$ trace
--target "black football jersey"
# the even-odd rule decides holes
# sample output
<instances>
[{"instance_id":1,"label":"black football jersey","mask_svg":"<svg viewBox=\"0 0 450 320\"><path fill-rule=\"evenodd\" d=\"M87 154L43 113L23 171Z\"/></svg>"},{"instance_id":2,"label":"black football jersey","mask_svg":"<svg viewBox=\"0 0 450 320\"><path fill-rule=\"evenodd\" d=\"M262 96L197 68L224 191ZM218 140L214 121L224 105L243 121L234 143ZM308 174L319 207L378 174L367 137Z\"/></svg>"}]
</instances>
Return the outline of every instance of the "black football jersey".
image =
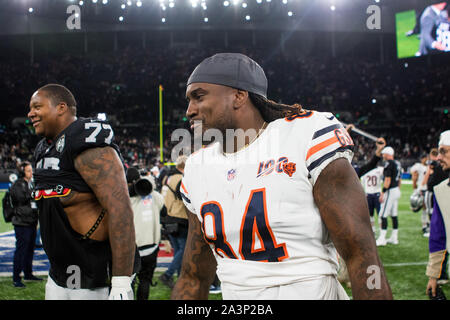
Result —
<instances>
[{"instance_id":1,"label":"black football jersey","mask_svg":"<svg viewBox=\"0 0 450 320\"><path fill-rule=\"evenodd\" d=\"M35 150L34 156L35 166L34 179L36 184L35 190L52 190L51 194L43 194L44 197L55 196L59 196L66 194L72 190L80 192L93 192L75 169L74 160L78 155L87 149L92 148L109 146L115 149L121 158L118 146L114 142L114 133L112 127L106 122L97 119L83 118L78 118L59 134L54 141L50 141L44 138L38 144Z\"/></svg>"},{"instance_id":2,"label":"black football jersey","mask_svg":"<svg viewBox=\"0 0 450 320\"><path fill-rule=\"evenodd\" d=\"M388 189L391 189L399 186L399 182L400 180L402 171L400 162L393 160L387 160L385 164L383 174L384 177L391 177L391 181L390 185Z\"/></svg>"},{"instance_id":3,"label":"black football jersey","mask_svg":"<svg viewBox=\"0 0 450 320\"><path fill-rule=\"evenodd\" d=\"M35 169L34 178L35 182L34 197L38 204L42 243L50 263L49 275L59 286L70 287L73 279L74 265L78 268L80 277L79 288L94 288L108 286L111 275L111 267L112 255L109 240L101 241L86 238L72 229L59 197L67 195L72 191L85 192L93 192L75 169L74 160L80 153L90 148L110 146L116 150L120 158L120 152L114 141L114 131L108 123L97 119L79 118L66 128L52 141L43 138L36 147L34 157Z\"/></svg>"}]
</instances>

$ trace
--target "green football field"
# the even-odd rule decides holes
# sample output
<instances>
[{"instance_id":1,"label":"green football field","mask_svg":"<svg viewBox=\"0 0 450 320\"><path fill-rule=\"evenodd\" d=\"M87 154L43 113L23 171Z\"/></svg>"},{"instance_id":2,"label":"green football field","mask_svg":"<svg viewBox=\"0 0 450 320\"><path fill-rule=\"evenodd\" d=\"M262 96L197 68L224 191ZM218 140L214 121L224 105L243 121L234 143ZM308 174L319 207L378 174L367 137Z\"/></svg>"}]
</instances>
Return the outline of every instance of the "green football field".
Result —
<instances>
[{"instance_id":1,"label":"green football field","mask_svg":"<svg viewBox=\"0 0 450 320\"><path fill-rule=\"evenodd\" d=\"M401 188L402 194L399 205L399 245L388 245L384 247L379 247L378 250L386 272L395 299L400 300L428 300L425 292L428 279L425 275L426 264L428 259L428 238L422 237L420 213L412 213L409 209L409 197L412 192L412 185L405 182ZM12 277L0 277L0 300L37 300L44 299L44 291L45 283L29 283L25 289L17 289L12 286ZM170 290L162 284L158 284L150 289L150 300L164 300L170 298ZM5 224L2 218L0 221L0 232L4 232L12 229L11 224ZM443 288L446 296L450 298L450 285L446 284ZM210 295L209 299L221 299L221 294L216 295ZM350 297L352 291L344 286ZM387 236L390 236L391 221L389 221L389 230ZM155 282L160 274L156 273L154 280ZM2 192L0 198L4 197Z\"/></svg>"},{"instance_id":2,"label":"green football field","mask_svg":"<svg viewBox=\"0 0 450 320\"><path fill-rule=\"evenodd\" d=\"M402 58L411 57L415 56L416 52L419 50L420 40L417 35L413 35L409 37L406 36L406 32L413 29L416 23L416 14L414 9L409 11L401 12L396 14L396 30L397 48L398 58Z\"/></svg>"}]
</instances>

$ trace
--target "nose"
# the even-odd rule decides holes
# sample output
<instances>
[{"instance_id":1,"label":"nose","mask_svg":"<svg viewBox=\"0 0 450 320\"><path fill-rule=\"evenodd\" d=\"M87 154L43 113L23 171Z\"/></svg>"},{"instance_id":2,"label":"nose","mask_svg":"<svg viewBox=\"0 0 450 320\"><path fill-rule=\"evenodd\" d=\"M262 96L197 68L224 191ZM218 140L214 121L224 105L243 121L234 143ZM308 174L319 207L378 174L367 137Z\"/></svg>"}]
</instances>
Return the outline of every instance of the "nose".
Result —
<instances>
[{"instance_id":1,"label":"nose","mask_svg":"<svg viewBox=\"0 0 450 320\"><path fill-rule=\"evenodd\" d=\"M35 114L34 109L32 109L28 112L27 117L31 119L32 119L33 116L34 118Z\"/></svg>"},{"instance_id":2,"label":"nose","mask_svg":"<svg viewBox=\"0 0 450 320\"><path fill-rule=\"evenodd\" d=\"M195 103L191 100L188 105L187 112L186 110L186 115L188 119L192 119L194 117L198 114L198 109Z\"/></svg>"}]
</instances>

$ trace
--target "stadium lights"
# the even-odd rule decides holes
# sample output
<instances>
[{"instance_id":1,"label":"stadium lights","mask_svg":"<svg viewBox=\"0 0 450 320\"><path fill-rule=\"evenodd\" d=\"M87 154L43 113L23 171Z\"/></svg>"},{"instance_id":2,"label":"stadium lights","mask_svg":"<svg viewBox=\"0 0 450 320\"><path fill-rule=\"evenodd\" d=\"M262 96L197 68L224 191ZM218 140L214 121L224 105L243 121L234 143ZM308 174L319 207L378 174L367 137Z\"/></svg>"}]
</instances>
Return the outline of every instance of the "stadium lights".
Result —
<instances>
[{"instance_id":1,"label":"stadium lights","mask_svg":"<svg viewBox=\"0 0 450 320\"><path fill-rule=\"evenodd\" d=\"M243 8L247 8L247 3L245 2L243 2L242 5Z\"/></svg>"},{"instance_id":2,"label":"stadium lights","mask_svg":"<svg viewBox=\"0 0 450 320\"><path fill-rule=\"evenodd\" d=\"M293 16L293 12L291 11L289 11L288 14L289 17Z\"/></svg>"},{"instance_id":3,"label":"stadium lights","mask_svg":"<svg viewBox=\"0 0 450 320\"><path fill-rule=\"evenodd\" d=\"M96 4L97 2L97 0L92 0L92 3Z\"/></svg>"},{"instance_id":4,"label":"stadium lights","mask_svg":"<svg viewBox=\"0 0 450 320\"><path fill-rule=\"evenodd\" d=\"M332 11L335 11L336 9L335 5L331 5L330 8Z\"/></svg>"},{"instance_id":5,"label":"stadium lights","mask_svg":"<svg viewBox=\"0 0 450 320\"><path fill-rule=\"evenodd\" d=\"M102 2L105 6L108 2L108 0L102 0Z\"/></svg>"},{"instance_id":6,"label":"stadium lights","mask_svg":"<svg viewBox=\"0 0 450 320\"><path fill-rule=\"evenodd\" d=\"M142 6L142 2L141 1L137 1L136 4L137 7L141 7Z\"/></svg>"},{"instance_id":7,"label":"stadium lights","mask_svg":"<svg viewBox=\"0 0 450 320\"><path fill-rule=\"evenodd\" d=\"M129 0L127 2L128 7L129 6L133 5L131 4L133 3Z\"/></svg>"},{"instance_id":8,"label":"stadium lights","mask_svg":"<svg viewBox=\"0 0 450 320\"><path fill-rule=\"evenodd\" d=\"M206 17L204 19L205 24L206 23L210 20Z\"/></svg>"},{"instance_id":9,"label":"stadium lights","mask_svg":"<svg viewBox=\"0 0 450 320\"><path fill-rule=\"evenodd\" d=\"M124 20L123 16L120 16L119 19L120 23L121 22Z\"/></svg>"},{"instance_id":10,"label":"stadium lights","mask_svg":"<svg viewBox=\"0 0 450 320\"><path fill-rule=\"evenodd\" d=\"M228 7L230 3L229 2L228 0L225 0L223 3L224 6L227 7Z\"/></svg>"},{"instance_id":11,"label":"stadium lights","mask_svg":"<svg viewBox=\"0 0 450 320\"><path fill-rule=\"evenodd\" d=\"M257 3L260 4L262 3L262 0L256 0Z\"/></svg>"},{"instance_id":12,"label":"stadium lights","mask_svg":"<svg viewBox=\"0 0 450 320\"><path fill-rule=\"evenodd\" d=\"M163 18L161 19L162 23L165 23L167 21L165 20L167 19Z\"/></svg>"},{"instance_id":13,"label":"stadium lights","mask_svg":"<svg viewBox=\"0 0 450 320\"><path fill-rule=\"evenodd\" d=\"M34 10L31 6L28 10L29 13L32 13Z\"/></svg>"},{"instance_id":14,"label":"stadium lights","mask_svg":"<svg viewBox=\"0 0 450 320\"><path fill-rule=\"evenodd\" d=\"M84 5L84 1L80 0L79 3L80 6L83 6Z\"/></svg>"},{"instance_id":15,"label":"stadium lights","mask_svg":"<svg viewBox=\"0 0 450 320\"><path fill-rule=\"evenodd\" d=\"M246 15L245 17L246 21L250 21L251 18L250 15Z\"/></svg>"},{"instance_id":16,"label":"stadium lights","mask_svg":"<svg viewBox=\"0 0 450 320\"><path fill-rule=\"evenodd\" d=\"M126 7L125 3L124 5L123 3L121 6L121 9L125 9Z\"/></svg>"}]
</instances>

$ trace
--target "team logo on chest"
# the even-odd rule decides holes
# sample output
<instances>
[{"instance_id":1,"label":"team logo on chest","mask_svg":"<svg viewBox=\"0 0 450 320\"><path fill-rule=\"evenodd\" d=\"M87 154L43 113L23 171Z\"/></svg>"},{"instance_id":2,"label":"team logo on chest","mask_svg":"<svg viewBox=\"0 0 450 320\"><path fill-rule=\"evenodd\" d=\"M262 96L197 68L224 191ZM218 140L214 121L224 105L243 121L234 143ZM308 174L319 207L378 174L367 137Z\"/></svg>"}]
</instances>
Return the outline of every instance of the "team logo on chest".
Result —
<instances>
[{"instance_id":1,"label":"team logo on chest","mask_svg":"<svg viewBox=\"0 0 450 320\"><path fill-rule=\"evenodd\" d=\"M287 162L289 163L283 163L283 171L291 177L295 173L296 169L296 164L291 162Z\"/></svg>"},{"instance_id":2,"label":"team logo on chest","mask_svg":"<svg viewBox=\"0 0 450 320\"><path fill-rule=\"evenodd\" d=\"M61 153L64 148L65 144L65 134L63 134L58 140L56 143L56 151L60 153Z\"/></svg>"},{"instance_id":3,"label":"team logo on chest","mask_svg":"<svg viewBox=\"0 0 450 320\"><path fill-rule=\"evenodd\" d=\"M289 161L287 157L281 157L276 161L273 159L268 159L270 160L260 162L257 173L257 178L271 174L273 172L281 173L285 173L291 177L296 171L296 163L290 162Z\"/></svg>"}]
</instances>

